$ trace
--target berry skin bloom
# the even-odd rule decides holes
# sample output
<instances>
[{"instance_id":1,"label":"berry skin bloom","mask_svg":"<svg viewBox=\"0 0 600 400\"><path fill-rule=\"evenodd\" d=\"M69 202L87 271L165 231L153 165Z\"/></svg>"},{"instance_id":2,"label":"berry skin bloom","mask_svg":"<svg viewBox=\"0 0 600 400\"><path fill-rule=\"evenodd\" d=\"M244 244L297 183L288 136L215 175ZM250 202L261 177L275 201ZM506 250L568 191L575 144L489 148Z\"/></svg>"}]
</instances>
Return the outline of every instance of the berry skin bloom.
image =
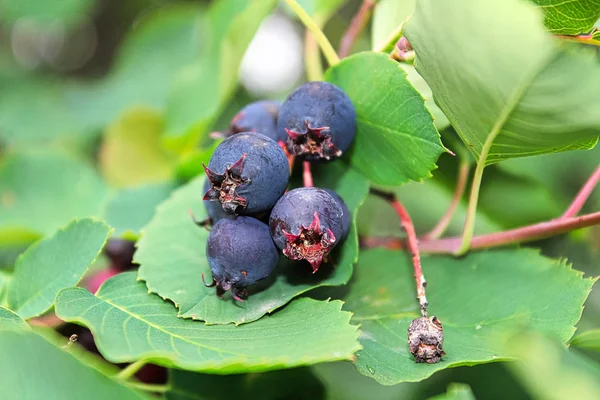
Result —
<instances>
[{"instance_id":1,"label":"berry skin bloom","mask_svg":"<svg viewBox=\"0 0 600 400\"><path fill-rule=\"evenodd\" d=\"M238 217L234 219L222 219L215 224L208 237L206 254L212 274L213 282L207 286L216 286L216 293L220 297L229 289L234 299L241 301L248 297L247 287L269 276L277 265L279 254L273 242L267 225L251 217Z\"/></svg>"},{"instance_id":2,"label":"berry skin bloom","mask_svg":"<svg viewBox=\"0 0 600 400\"><path fill-rule=\"evenodd\" d=\"M312 265L313 273L317 271L322 263L333 249L344 237L344 217L345 212L341 205L326 191L319 188L309 187L294 189L286 193L276 204L271 213L269 225L272 237L275 243L287 257L293 260L306 260Z\"/></svg>"},{"instance_id":3,"label":"berry skin bloom","mask_svg":"<svg viewBox=\"0 0 600 400\"><path fill-rule=\"evenodd\" d=\"M243 132L259 132L272 139L278 142L287 140L287 134L281 133L277 130L277 119L282 103L278 101L266 100L262 100L248 104L239 112L235 115L230 124L229 129L226 135L229 136Z\"/></svg>"},{"instance_id":4,"label":"berry skin bloom","mask_svg":"<svg viewBox=\"0 0 600 400\"><path fill-rule=\"evenodd\" d=\"M327 82L309 82L294 90L281 107L278 120L278 132L287 134L286 144L290 154L302 157L307 161L326 160L337 158L350 147L356 134L357 126L355 109L349 97L339 87Z\"/></svg>"},{"instance_id":5,"label":"berry skin bloom","mask_svg":"<svg viewBox=\"0 0 600 400\"><path fill-rule=\"evenodd\" d=\"M288 183L290 171L286 155L280 146L273 140L257 132L244 132L232 136L223 141L216 149L211 158L208 167L204 166L210 185L204 196L204 200L218 201L227 213L238 215L254 215L269 211L285 191Z\"/></svg>"}]
</instances>

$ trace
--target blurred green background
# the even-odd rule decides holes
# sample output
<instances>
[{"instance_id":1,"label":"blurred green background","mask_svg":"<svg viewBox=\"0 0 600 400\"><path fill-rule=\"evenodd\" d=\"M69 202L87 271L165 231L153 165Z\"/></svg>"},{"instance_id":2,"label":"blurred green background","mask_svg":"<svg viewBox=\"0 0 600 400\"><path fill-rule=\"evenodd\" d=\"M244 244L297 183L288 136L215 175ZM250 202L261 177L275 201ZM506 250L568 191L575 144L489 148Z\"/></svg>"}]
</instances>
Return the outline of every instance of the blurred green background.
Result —
<instances>
[{"instance_id":1,"label":"blurred green background","mask_svg":"<svg viewBox=\"0 0 600 400\"><path fill-rule=\"evenodd\" d=\"M225 129L233 115L246 103L259 98L283 98L305 78L304 29L286 8L270 0L169 1L165 0L0 0L0 268L11 268L17 255L30 243L74 218L92 215L104 218L117 229L114 234L135 239L158 205L178 185L201 172L200 161L207 160L215 145L208 133ZM238 385L240 396L260 395L264 398L393 399L420 399L444 393L451 382L468 383L478 399L512 399L545 398L544 391L530 382L531 374L507 364L493 364L444 370L425 382L384 387L358 373L349 363L333 363L295 370L237 377L224 385ZM482 233L542 221L559 215L600 161L600 148L510 161L486 168L476 231ZM456 179L457 159L443 154L433 179L395 189L410 211L419 232L426 232L447 209ZM591 276L600 275L600 231L598 227L530 244L552 258L567 258L580 270ZM319 21L328 21L323 28L335 47L362 1L329 1L307 0L300 2ZM392 210L375 197L369 197L358 217L361 235L403 235ZM596 290L589 298L579 327L584 330L600 328L600 296ZM353 52L369 50L372 33L381 36L381 27L395 18L379 14L355 44ZM462 203L448 233L459 234L466 207ZM226 378L178 373L180 378L209 383ZM457 140L451 128L442 130L443 142L456 151ZM596 191L583 212L600 209L600 191ZM586 351L585 356L600 361L600 354ZM205 398L221 398L222 393L214 393Z\"/></svg>"}]
</instances>

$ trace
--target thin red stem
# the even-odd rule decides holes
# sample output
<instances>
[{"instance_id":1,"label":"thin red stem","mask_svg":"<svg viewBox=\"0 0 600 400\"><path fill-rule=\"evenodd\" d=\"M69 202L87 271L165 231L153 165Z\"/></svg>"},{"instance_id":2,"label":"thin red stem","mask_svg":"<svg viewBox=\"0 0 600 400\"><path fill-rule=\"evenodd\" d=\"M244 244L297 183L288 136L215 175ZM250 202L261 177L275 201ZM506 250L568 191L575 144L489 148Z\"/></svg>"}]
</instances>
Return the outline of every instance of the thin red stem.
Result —
<instances>
[{"instance_id":1,"label":"thin red stem","mask_svg":"<svg viewBox=\"0 0 600 400\"><path fill-rule=\"evenodd\" d=\"M304 161L303 164L303 181L304 187L313 187L313 179L311 169L311 165L309 161Z\"/></svg>"},{"instance_id":2,"label":"thin red stem","mask_svg":"<svg viewBox=\"0 0 600 400\"><path fill-rule=\"evenodd\" d=\"M358 36L363 30L367 23L375 5L375 0L363 0L363 3L352 20L350 25L344 34L341 40L338 52L339 57L343 58L349 55L350 51Z\"/></svg>"},{"instance_id":3,"label":"thin red stem","mask_svg":"<svg viewBox=\"0 0 600 400\"><path fill-rule=\"evenodd\" d=\"M496 247L541 239L568 232L573 230L592 226L600 224L600 211L582 216L565 218L561 217L550 221L535 224L502 232L476 236L472 238L470 249L478 249ZM420 252L434 254L454 254L461 244L461 237L453 237L444 239L430 240L421 240L419 243ZM361 244L366 247L385 247L391 249L405 249L406 245L401 239L395 238L361 238Z\"/></svg>"},{"instance_id":4,"label":"thin red stem","mask_svg":"<svg viewBox=\"0 0 600 400\"><path fill-rule=\"evenodd\" d=\"M465 191L469 173L469 164L466 162L461 162L459 169L456 187L450 204L445 214L441 218L435 227L429 232L422 237L430 240L440 238L448 227Z\"/></svg>"},{"instance_id":5,"label":"thin red stem","mask_svg":"<svg viewBox=\"0 0 600 400\"><path fill-rule=\"evenodd\" d=\"M571 204L562 216L562 218L568 218L576 216L582 208L589 197L600 180L600 164L580 190Z\"/></svg>"}]
</instances>

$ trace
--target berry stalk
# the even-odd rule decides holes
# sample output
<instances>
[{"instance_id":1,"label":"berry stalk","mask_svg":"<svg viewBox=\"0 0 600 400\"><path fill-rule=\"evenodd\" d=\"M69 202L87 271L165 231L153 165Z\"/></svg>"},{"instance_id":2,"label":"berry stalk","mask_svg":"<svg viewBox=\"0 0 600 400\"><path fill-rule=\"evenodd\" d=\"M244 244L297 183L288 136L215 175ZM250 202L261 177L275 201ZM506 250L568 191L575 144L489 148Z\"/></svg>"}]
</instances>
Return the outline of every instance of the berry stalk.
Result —
<instances>
[{"instance_id":1,"label":"berry stalk","mask_svg":"<svg viewBox=\"0 0 600 400\"><path fill-rule=\"evenodd\" d=\"M363 30L367 23L372 13L372 11L376 3L375 0L363 0L363 1L358 11L351 21L350 25L344 34L340 42L338 53L341 59L349 55L350 51L358 36Z\"/></svg>"},{"instance_id":2,"label":"berry stalk","mask_svg":"<svg viewBox=\"0 0 600 400\"><path fill-rule=\"evenodd\" d=\"M589 197L600 180L600 164L589 178L582 188L580 190L571 204L562 216L562 218L568 218L576 216L582 208L585 203Z\"/></svg>"},{"instance_id":3,"label":"berry stalk","mask_svg":"<svg viewBox=\"0 0 600 400\"><path fill-rule=\"evenodd\" d=\"M309 161L303 161L303 186L306 187L314 187L312 173L311 169L311 165Z\"/></svg>"}]
</instances>

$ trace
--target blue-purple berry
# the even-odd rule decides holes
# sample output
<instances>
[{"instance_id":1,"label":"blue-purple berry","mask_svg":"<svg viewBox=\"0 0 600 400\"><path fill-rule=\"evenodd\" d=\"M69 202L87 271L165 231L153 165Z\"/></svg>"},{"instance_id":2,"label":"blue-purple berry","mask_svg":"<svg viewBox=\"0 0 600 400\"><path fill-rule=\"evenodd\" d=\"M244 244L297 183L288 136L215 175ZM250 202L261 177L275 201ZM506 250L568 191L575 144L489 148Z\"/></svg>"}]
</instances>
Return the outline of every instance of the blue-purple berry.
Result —
<instances>
[{"instance_id":1,"label":"blue-purple berry","mask_svg":"<svg viewBox=\"0 0 600 400\"><path fill-rule=\"evenodd\" d=\"M230 124L227 134L228 136L244 132L257 132L261 133L277 142L281 141L285 142L287 138L286 132L280 133L277 129L277 121L280 108L282 103L278 101L268 100L262 100L251 103L247 105L235 115Z\"/></svg>"}]
</instances>

